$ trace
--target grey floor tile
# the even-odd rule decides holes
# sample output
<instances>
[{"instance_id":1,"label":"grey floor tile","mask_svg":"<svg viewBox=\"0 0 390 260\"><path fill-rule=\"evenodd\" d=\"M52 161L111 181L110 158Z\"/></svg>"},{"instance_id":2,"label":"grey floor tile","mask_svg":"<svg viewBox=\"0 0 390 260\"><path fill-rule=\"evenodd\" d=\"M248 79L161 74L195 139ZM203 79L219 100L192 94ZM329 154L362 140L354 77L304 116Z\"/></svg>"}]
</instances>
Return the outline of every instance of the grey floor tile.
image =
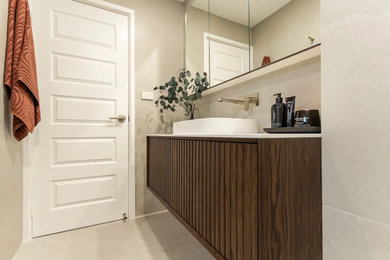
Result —
<instances>
[{"instance_id":1,"label":"grey floor tile","mask_svg":"<svg viewBox=\"0 0 390 260\"><path fill-rule=\"evenodd\" d=\"M125 222L121 221L60 233L35 239L23 245L18 251L13 260L106 260L147 260L156 259L160 260L169 259L177 260L208 259L214 259L202 245L169 213L164 213Z\"/></svg>"}]
</instances>

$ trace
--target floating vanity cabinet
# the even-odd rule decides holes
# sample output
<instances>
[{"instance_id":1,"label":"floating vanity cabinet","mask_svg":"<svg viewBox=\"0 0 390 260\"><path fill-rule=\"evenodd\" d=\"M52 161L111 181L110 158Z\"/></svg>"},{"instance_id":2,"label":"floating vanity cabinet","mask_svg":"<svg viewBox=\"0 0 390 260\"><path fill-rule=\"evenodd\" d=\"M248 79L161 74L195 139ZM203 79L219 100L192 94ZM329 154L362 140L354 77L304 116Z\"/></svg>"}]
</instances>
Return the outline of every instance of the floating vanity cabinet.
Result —
<instances>
[{"instance_id":1,"label":"floating vanity cabinet","mask_svg":"<svg viewBox=\"0 0 390 260\"><path fill-rule=\"evenodd\" d=\"M321 191L321 138L252 138L222 138L159 136L148 136L148 170L147 183L148 187L178 219L217 259L248 260L256 259L267 260L322 260Z\"/></svg>"}]
</instances>

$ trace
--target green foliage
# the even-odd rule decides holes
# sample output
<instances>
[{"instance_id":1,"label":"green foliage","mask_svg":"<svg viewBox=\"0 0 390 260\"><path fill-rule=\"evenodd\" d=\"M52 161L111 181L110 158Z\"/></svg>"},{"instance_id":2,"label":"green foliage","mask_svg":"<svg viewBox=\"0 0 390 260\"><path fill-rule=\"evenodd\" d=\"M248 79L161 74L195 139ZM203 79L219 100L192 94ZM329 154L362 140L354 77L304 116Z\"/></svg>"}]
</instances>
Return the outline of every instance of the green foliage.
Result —
<instances>
[{"instance_id":1,"label":"green foliage","mask_svg":"<svg viewBox=\"0 0 390 260\"><path fill-rule=\"evenodd\" d=\"M162 113L166 110L174 112L176 111L176 105L183 107L185 111L186 118L190 118L193 114L195 105L194 106L194 102L202 97L202 92L208 88L209 84L207 80L207 73L203 73L203 77L197 72L193 78L191 72L183 68L176 77L173 77L167 82L163 85L154 88L154 90L159 91L158 99L155 102L155 106L160 108L160 112Z\"/></svg>"}]
</instances>

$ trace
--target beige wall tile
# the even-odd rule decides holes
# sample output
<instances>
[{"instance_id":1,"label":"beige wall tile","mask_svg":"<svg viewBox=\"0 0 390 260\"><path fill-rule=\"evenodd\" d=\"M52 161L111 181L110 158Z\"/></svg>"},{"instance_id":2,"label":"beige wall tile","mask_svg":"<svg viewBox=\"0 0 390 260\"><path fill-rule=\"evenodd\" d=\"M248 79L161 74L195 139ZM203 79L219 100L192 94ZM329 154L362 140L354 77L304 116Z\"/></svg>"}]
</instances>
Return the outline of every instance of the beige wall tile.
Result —
<instances>
[{"instance_id":1,"label":"beige wall tile","mask_svg":"<svg viewBox=\"0 0 390 260\"><path fill-rule=\"evenodd\" d=\"M22 197L23 193L22 190L23 185L22 180L22 151L21 144L15 141L12 135L11 122L12 117L9 110L9 100L6 87L0 86L0 168L0 248L0 259L8 260L12 258L19 246L22 240L22 213L23 201ZM3 85L4 58L6 49L7 15L8 7L8 1L1 1L0 4L0 62L0 81Z\"/></svg>"},{"instance_id":2,"label":"beige wall tile","mask_svg":"<svg viewBox=\"0 0 390 260\"><path fill-rule=\"evenodd\" d=\"M390 78L390 52L386 43L390 41L390 3L386 1L331 1L322 1L322 89L323 155L323 200L325 205L323 214L324 244L324 259L356 260L365 259L375 260L390 259L390 209L389 205L390 191L390 165L389 156L390 152L389 141L390 111L387 105L390 99L390 89L388 85Z\"/></svg>"},{"instance_id":3,"label":"beige wall tile","mask_svg":"<svg viewBox=\"0 0 390 260\"><path fill-rule=\"evenodd\" d=\"M344 1L336 0L321 0L321 26L323 27L328 25L338 20L346 17L362 9L370 6L384 0L342 0Z\"/></svg>"},{"instance_id":4,"label":"beige wall tile","mask_svg":"<svg viewBox=\"0 0 390 260\"><path fill-rule=\"evenodd\" d=\"M328 207L324 207L324 230L323 234L324 238L324 260L385 260L389 259L390 253L390 226L381 224L367 219Z\"/></svg>"},{"instance_id":5,"label":"beige wall tile","mask_svg":"<svg viewBox=\"0 0 390 260\"><path fill-rule=\"evenodd\" d=\"M357 215L376 220L383 223L390 224L390 209L389 205L390 191L390 163L389 159L390 149L389 143L390 111L388 105L390 98L390 89L388 85L390 78L390 52L384 43L390 41L390 3L384 2L367 9L362 10L323 29L323 33L322 84L323 123L324 127L323 136L323 169L324 201L326 205L347 211Z\"/></svg>"}]
</instances>

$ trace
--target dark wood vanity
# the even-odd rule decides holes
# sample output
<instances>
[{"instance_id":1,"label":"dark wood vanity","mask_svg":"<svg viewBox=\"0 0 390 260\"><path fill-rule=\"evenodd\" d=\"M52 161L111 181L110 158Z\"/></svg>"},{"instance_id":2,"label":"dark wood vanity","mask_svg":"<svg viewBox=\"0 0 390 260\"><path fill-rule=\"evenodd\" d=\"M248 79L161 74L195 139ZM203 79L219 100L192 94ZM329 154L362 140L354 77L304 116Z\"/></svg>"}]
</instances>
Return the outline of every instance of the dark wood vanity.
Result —
<instances>
[{"instance_id":1,"label":"dark wood vanity","mask_svg":"<svg viewBox=\"0 0 390 260\"><path fill-rule=\"evenodd\" d=\"M190 232L218 259L244 260L248 259L273 260L322 260L322 216L321 163L321 138L223 138L160 136L147 136L148 157L147 186Z\"/></svg>"}]
</instances>

